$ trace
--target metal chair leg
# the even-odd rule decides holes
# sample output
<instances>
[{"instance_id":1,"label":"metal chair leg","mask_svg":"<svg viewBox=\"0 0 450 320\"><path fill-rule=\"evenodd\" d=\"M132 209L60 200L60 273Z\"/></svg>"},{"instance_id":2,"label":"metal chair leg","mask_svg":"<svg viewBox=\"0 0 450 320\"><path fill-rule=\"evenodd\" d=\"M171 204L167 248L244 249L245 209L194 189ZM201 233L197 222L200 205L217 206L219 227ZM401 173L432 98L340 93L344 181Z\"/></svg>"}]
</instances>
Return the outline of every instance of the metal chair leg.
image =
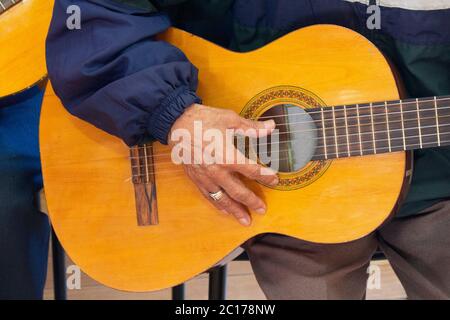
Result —
<instances>
[{"instance_id":1,"label":"metal chair leg","mask_svg":"<svg viewBox=\"0 0 450 320\"><path fill-rule=\"evenodd\" d=\"M209 300L226 300L226 285L227 267L225 264L224 266L212 268L209 272Z\"/></svg>"},{"instance_id":2,"label":"metal chair leg","mask_svg":"<svg viewBox=\"0 0 450 320\"><path fill-rule=\"evenodd\" d=\"M172 288L172 300L185 300L185 284L181 284Z\"/></svg>"},{"instance_id":3,"label":"metal chair leg","mask_svg":"<svg viewBox=\"0 0 450 320\"><path fill-rule=\"evenodd\" d=\"M67 298L66 284L65 263L65 253L52 227L52 245L53 267L54 291L54 296L55 300L66 300Z\"/></svg>"}]
</instances>

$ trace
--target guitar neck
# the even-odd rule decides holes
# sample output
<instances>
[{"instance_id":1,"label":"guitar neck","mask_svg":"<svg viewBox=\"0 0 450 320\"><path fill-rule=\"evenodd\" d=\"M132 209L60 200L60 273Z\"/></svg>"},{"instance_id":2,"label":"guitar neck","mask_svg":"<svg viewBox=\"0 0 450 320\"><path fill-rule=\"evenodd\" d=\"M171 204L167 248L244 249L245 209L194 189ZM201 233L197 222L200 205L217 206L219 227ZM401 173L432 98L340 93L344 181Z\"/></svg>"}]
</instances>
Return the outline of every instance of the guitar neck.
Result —
<instances>
[{"instance_id":1,"label":"guitar neck","mask_svg":"<svg viewBox=\"0 0 450 320\"><path fill-rule=\"evenodd\" d=\"M23 0L0 0L0 14L6 11L15 5L22 1Z\"/></svg>"},{"instance_id":2,"label":"guitar neck","mask_svg":"<svg viewBox=\"0 0 450 320\"><path fill-rule=\"evenodd\" d=\"M308 112L316 123L318 140L316 152L312 160L321 160L355 156L359 156L445 146L450 145L450 96L445 97L437 97L392 101L314 109L309 109Z\"/></svg>"}]
</instances>

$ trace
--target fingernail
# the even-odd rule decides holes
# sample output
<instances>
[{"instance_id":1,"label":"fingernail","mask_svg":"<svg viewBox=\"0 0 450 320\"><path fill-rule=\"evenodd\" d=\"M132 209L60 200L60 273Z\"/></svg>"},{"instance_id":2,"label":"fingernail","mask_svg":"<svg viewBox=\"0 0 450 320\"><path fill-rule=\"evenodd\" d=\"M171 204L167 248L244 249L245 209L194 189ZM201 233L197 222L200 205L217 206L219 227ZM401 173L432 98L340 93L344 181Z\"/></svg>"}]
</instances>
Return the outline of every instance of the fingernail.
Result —
<instances>
[{"instance_id":1,"label":"fingernail","mask_svg":"<svg viewBox=\"0 0 450 320\"><path fill-rule=\"evenodd\" d=\"M242 218L240 219L239 220L239 221L242 225L247 226L251 225L250 224L250 220L247 218Z\"/></svg>"},{"instance_id":2,"label":"fingernail","mask_svg":"<svg viewBox=\"0 0 450 320\"><path fill-rule=\"evenodd\" d=\"M259 214L265 214L266 212L266 208L262 207L255 210L255 212Z\"/></svg>"},{"instance_id":3,"label":"fingernail","mask_svg":"<svg viewBox=\"0 0 450 320\"><path fill-rule=\"evenodd\" d=\"M275 171L267 167L262 167L260 172L262 176L263 175L275 175L276 173Z\"/></svg>"},{"instance_id":4,"label":"fingernail","mask_svg":"<svg viewBox=\"0 0 450 320\"><path fill-rule=\"evenodd\" d=\"M274 120L268 120L264 122L264 125L265 129L274 129L276 125Z\"/></svg>"}]
</instances>

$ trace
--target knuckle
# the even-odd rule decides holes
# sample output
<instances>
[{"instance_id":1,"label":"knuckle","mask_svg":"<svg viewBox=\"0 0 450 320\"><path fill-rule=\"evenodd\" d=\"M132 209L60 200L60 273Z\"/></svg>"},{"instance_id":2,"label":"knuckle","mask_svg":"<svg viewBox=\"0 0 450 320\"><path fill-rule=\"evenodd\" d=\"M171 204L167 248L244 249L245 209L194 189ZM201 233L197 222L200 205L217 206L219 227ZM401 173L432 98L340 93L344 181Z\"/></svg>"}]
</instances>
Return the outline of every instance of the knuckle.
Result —
<instances>
[{"instance_id":1,"label":"knuckle","mask_svg":"<svg viewBox=\"0 0 450 320\"><path fill-rule=\"evenodd\" d=\"M258 178L260 175L260 167L256 165L250 165L247 170L248 174L248 177L252 179Z\"/></svg>"},{"instance_id":2,"label":"knuckle","mask_svg":"<svg viewBox=\"0 0 450 320\"><path fill-rule=\"evenodd\" d=\"M231 200L228 196L224 195L219 201L216 201L216 203L223 207L226 207L232 205Z\"/></svg>"},{"instance_id":3,"label":"knuckle","mask_svg":"<svg viewBox=\"0 0 450 320\"><path fill-rule=\"evenodd\" d=\"M227 113L227 119L231 124L236 125L240 123L241 121L241 117L235 112L231 110Z\"/></svg>"},{"instance_id":4,"label":"knuckle","mask_svg":"<svg viewBox=\"0 0 450 320\"><path fill-rule=\"evenodd\" d=\"M215 181L223 182L228 180L229 173L225 168L223 165L214 165L208 172L209 177Z\"/></svg>"},{"instance_id":5,"label":"knuckle","mask_svg":"<svg viewBox=\"0 0 450 320\"><path fill-rule=\"evenodd\" d=\"M225 114L230 117L233 117L234 118L238 116L238 114L234 111L229 109L225 109L227 110L224 110Z\"/></svg>"},{"instance_id":6,"label":"knuckle","mask_svg":"<svg viewBox=\"0 0 450 320\"><path fill-rule=\"evenodd\" d=\"M219 173L219 169L217 165L205 165L207 164L203 165L204 172L210 177L217 176Z\"/></svg>"},{"instance_id":7,"label":"knuckle","mask_svg":"<svg viewBox=\"0 0 450 320\"><path fill-rule=\"evenodd\" d=\"M200 179L205 179L207 176L205 169L203 168L198 167L198 168L193 171L193 174Z\"/></svg>"},{"instance_id":8,"label":"knuckle","mask_svg":"<svg viewBox=\"0 0 450 320\"><path fill-rule=\"evenodd\" d=\"M217 209L222 210L226 208L227 207L223 201L213 201L212 199L212 201L214 205Z\"/></svg>"},{"instance_id":9,"label":"knuckle","mask_svg":"<svg viewBox=\"0 0 450 320\"><path fill-rule=\"evenodd\" d=\"M258 197L252 193L252 195L247 198L246 201L247 206L251 208L255 208L259 207L259 205L260 201Z\"/></svg>"},{"instance_id":10,"label":"knuckle","mask_svg":"<svg viewBox=\"0 0 450 320\"><path fill-rule=\"evenodd\" d=\"M247 124L249 128L256 129L258 128L258 123L255 121L246 119L244 120L246 124Z\"/></svg>"},{"instance_id":11,"label":"knuckle","mask_svg":"<svg viewBox=\"0 0 450 320\"><path fill-rule=\"evenodd\" d=\"M191 165L189 168L189 172L190 170L191 174L195 174L196 175L200 174L203 170L202 166L198 165Z\"/></svg>"},{"instance_id":12,"label":"knuckle","mask_svg":"<svg viewBox=\"0 0 450 320\"><path fill-rule=\"evenodd\" d=\"M226 210L229 212L233 212L235 210L235 206L233 200L225 196L226 197L224 197L218 201L215 202L218 209L219 208L221 210L225 209Z\"/></svg>"},{"instance_id":13,"label":"knuckle","mask_svg":"<svg viewBox=\"0 0 450 320\"><path fill-rule=\"evenodd\" d=\"M192 172L188 172L187 175L188 177L195 185L199 186L201 185L200 180L199 180L197 175L196 174Z\"/></svg>"},{"instance_id":14,"label":"knuckle","mask_svg":"<svg viewBox=\"0 0 450 320\"><path fill-rule=\"evenodd\" d=\"M246 215L246 214L237 208L233 208L235 209L232 212L233 216L239 220L240 219L245 217Z\"/></svg>"},{"instance_id":15,"label":"knuckle","mask_svg":"<svg viewBox=\"0 0 450 320\"><path fill-rule=\"evenodd\" d=\"M243 188L239 188L234 191L232 197L240 202L244 202L245 201L251 196L251 192L248 190Z\"/></svg>"}]
</instances>

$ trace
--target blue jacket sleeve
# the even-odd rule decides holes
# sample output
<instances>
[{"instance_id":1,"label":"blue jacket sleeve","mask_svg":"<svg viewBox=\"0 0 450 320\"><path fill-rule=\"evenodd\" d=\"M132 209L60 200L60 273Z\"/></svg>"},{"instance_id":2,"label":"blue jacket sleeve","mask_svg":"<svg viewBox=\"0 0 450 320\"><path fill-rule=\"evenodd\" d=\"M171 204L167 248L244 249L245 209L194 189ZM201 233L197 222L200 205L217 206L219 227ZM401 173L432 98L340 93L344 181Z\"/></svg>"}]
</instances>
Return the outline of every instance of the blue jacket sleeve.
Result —
<instances>
[{"instance_id":1,"label":"blue jacket sleeve","mask_svg":"<svg viewBox=\"0 0 450 320\"><path fill-rule=\"evenodd\" d=\"M139 9L116 3L111 0L72 1L68 0L56 0L51 24L46 44L47 64L49 76L56 94L70 113L122 139L129 146L155 139L166 144L168 133L173 123L189 105L201 102L195 92L197 87L197 69L191 64L180 50L165 42L156 40L154 36L170 27L170 21L166 14ZM81 19L80 29L69 30L66 25L67 8L72 5L80 7Z\"/></svg>"}]
</instances>

